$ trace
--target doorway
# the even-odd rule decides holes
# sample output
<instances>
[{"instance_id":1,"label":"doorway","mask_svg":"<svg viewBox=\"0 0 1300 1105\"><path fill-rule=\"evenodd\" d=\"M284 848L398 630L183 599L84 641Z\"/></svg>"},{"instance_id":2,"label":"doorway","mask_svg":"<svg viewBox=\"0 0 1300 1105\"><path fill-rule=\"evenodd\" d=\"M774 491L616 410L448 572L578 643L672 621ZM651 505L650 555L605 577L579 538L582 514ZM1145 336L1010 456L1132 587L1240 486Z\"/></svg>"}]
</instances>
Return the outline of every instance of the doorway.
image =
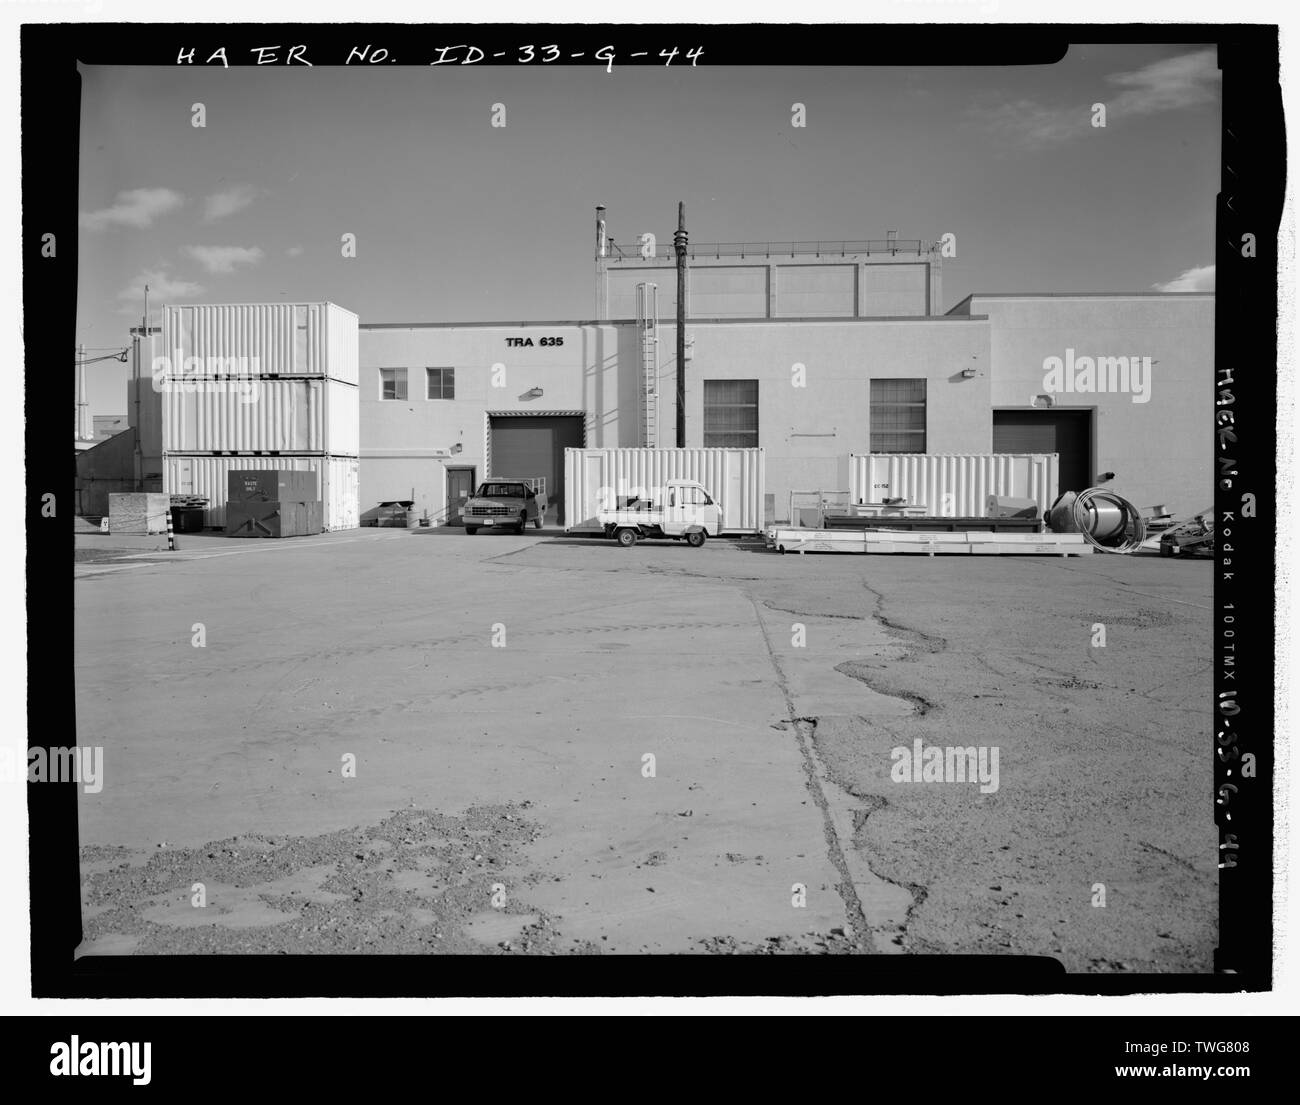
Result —
<instances>
[{"instance_id":1,"label":"doorway","mask_svg":"<svg viewBox=\"0 0 1300 1105\"><path fill-rule=\"evenodd\" d=\"M1046 409L1042 410L1005 410L993 412L993 453L1058 453L1058 494L1068 491L1080 492L1094 484L1091 456L1092 410L1075 410Z\"/></svg>"},{"instance_id":2,"label":"doorway","mask_svg":"<svg viewBox=\"0 0 1300 1105\"><path fill-rule=\"evenodd\" d=\"M446 505L445 524L451 526L463 526L463 506L475 489L475 468L471 466L446 468Z\"/></svg>"},{"instance_id":3,"label":"doorway","mask_svg":"<svg viewBox=\"0 0 1300 1105\"><path fill-rule=\"evenodd\" d=\"M565 449L582 447L585 434L583 414L509 415L489 413L489 470L493 477L512 478L543 477L546 481L546 492L549 506L546 521L565 524L564 507Z\"/></svg>"}]
</instances>

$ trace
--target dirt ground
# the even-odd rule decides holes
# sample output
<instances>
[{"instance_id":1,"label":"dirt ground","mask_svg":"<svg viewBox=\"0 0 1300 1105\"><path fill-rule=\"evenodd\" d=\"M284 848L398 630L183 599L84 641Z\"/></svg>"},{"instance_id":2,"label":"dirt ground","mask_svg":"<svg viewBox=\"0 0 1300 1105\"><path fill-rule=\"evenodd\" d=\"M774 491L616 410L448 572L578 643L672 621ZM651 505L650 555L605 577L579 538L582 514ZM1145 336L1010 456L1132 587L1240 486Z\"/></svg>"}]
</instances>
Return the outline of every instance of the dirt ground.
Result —
<instances>
[{"instance_id":1,"label":"dirt ground","mask_svg":"<svg viewBox=\"0 0 1300 1105\"><path fill-rule=\"evenodd\" d=\"M1042 954L1080 972L1209 971L1216 937L1216 860L1208 721L1210 565L1148 557L779 556L753 544L642 544L631 550L549 534L357 531L287 541L237 542L183 536L174 555L80 535L77 592L78 742L104 747L105 787L80 797L85 954L232 952ZM997 750L997 783L898 780L897 763L928 747Z\"/></svg>"}]
</instances>

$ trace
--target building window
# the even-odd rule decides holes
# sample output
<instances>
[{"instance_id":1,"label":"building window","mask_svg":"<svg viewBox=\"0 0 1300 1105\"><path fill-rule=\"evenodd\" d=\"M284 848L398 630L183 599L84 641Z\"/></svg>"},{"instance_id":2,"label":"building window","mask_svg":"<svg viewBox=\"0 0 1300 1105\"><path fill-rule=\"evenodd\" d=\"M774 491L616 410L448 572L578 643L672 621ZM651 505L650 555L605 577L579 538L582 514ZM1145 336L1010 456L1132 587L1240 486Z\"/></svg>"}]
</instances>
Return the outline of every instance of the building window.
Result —
<instances>
[{"instance_id":1,"label":"building window","mask_svg":"<svg viewBox=\"0 0 1300 1105\"><path fill-rule=\"evenodd\" d=\"M380 398L384 400L406 400L408 396L407 387L407 368L380 368L381 393Z\"/></svg>"},{"instance_id":2,"label":"building window","mask_svg":"<svg viewBox=\"0 0 1300 1105\"><path fill-rule=\"evenodd\" d=\"M759 445L758 426L758 380L705 380L704 385L704 425L703 442L705 447L734 447L755 448Z\"/></svg>"},{"instance_id":3,"label":"building window","mask_svg":"<svg viewBox=\"0 0 1300 1105\"><path fill-rule=\"evenodd\" d=\"M926 449L926 379L871 379L870 384L870 452L875 453L924 453Z\"/></svg>"},{"instance_id":4,"label":"building window","mask_svg":"<svg viewBox=\"0 0 1300 1105\"><path fill-rule=\"evenodd\" d=\"M455 398L454 391L454 368L426 368L427 388L427 399L443 399L450 400Z\"/></svg>"}]
</instances>

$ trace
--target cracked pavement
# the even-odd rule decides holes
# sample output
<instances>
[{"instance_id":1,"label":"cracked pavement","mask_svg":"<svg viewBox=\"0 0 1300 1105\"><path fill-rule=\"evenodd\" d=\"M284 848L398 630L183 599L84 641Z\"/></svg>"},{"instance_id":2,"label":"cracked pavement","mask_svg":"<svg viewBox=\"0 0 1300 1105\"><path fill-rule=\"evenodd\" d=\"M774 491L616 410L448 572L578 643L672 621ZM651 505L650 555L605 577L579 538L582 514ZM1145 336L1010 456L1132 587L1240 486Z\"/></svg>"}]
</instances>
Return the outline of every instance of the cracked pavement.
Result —
<instances>
[{"instance_id":1,"label":"cracked pavement","mask_svg":"<svg viewBox=\"0 0 1300 1105\"><path fill-rule=\"evenodd\" d=\"M633 549L548 534L465 536L454 532L354 531L301 543L187 539L177 559L135 560L128 570L82 577L77 584L77 699L81 743L105 746L105 789L79 798L86 932L82 952L352 952L848 954L1017 953L1056 956L1072 971L1208 971L1215 938L1217 860L1211 811L1208 721L1194 703L1210 687L1208 564L1136 557L1038 558L779 556L752 545L644 543ZM892 750L922 745L998 747L1000 786L894 780ZM1107 647L1091 647L1094 623L1107 625ZM206 648L190 645L195 622L205 624Z\"/></svg>"}]
</instances>

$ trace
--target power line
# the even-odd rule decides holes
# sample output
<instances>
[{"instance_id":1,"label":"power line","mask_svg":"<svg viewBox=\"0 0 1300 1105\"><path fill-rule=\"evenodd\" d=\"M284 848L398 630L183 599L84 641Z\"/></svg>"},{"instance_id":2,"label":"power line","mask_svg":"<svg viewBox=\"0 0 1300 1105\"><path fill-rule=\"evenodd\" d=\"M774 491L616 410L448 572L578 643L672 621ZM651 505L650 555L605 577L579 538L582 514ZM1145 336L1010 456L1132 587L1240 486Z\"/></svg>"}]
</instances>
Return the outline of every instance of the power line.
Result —
<instances>
[{"instance_id":1,"label":"power line","mask_svg":"<svg viewBox=\"0 0 1300 1105\"><path fill-rule=\"evenodd\" d=\"M74 361L74 366L79 367L104 361L114 360L124 364L127 363L127 359L128 349L123 348L117 352L103 356Z\"/></svg>"}]
</instances>

